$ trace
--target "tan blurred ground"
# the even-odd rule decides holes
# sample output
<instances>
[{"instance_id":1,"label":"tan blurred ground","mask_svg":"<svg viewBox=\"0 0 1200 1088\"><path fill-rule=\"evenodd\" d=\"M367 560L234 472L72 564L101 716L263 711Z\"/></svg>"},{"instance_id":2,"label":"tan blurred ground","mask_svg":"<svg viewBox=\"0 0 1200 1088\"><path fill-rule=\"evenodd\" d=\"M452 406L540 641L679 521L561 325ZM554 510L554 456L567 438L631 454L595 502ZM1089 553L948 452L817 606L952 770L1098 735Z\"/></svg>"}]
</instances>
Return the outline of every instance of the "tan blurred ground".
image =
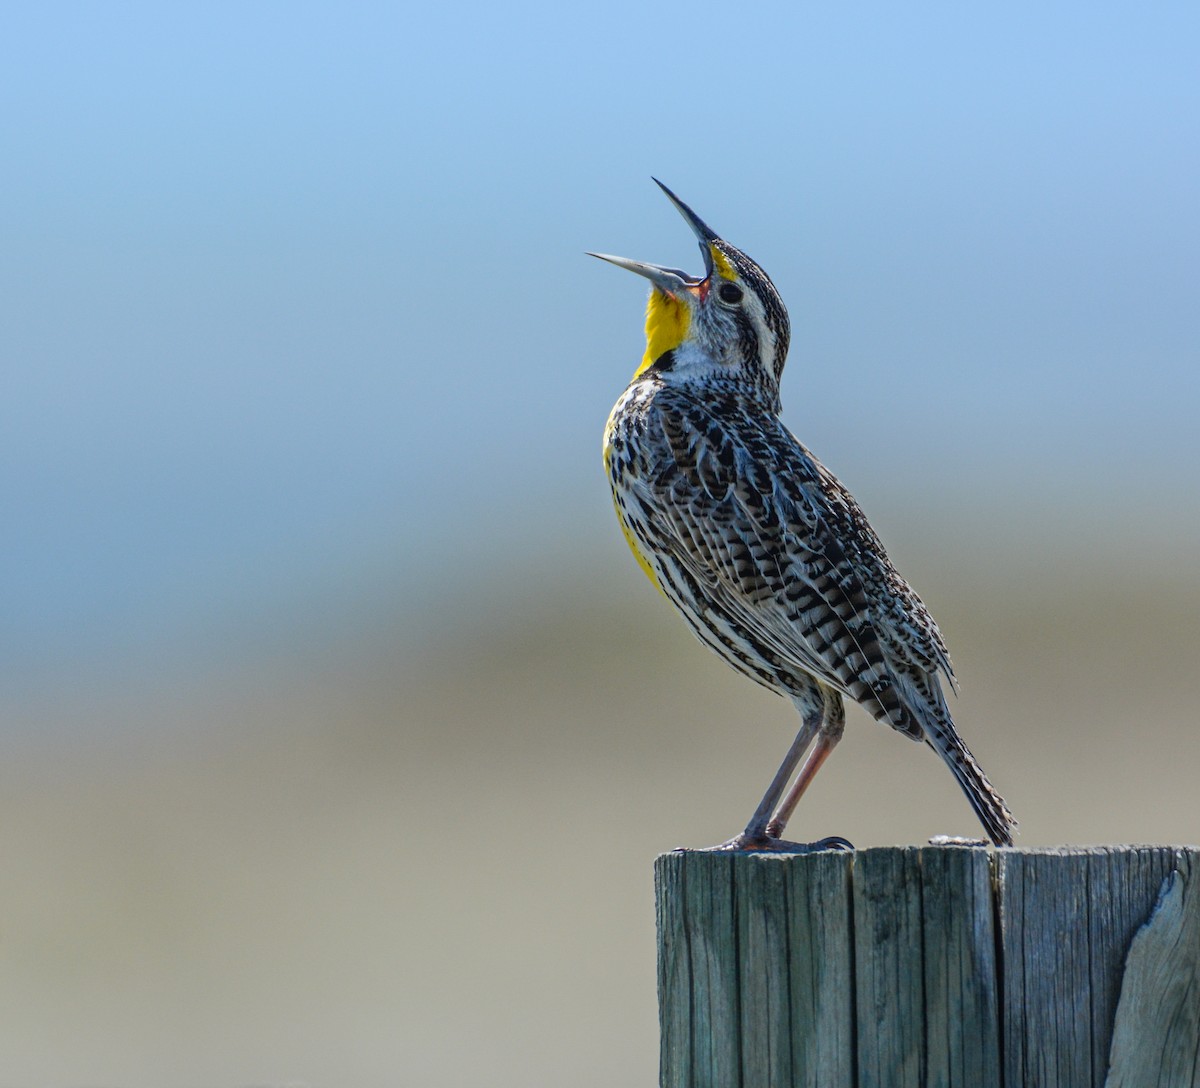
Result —
<instances>
[{"instance_id":1,"label":"tan blurred ground","mask_svg":"<svg viewBox=\"0 0 1200 1088\"><path fill-rule=\"evenodd\" d=\"M252 654L196 677L132 678L119 690L64 685L6 708L30 735L45 725L48 741L20 740L0 770L0 846L4 876L0 936L0 1084L210 1085L285 1083L430 1086L651 1085L657 1075L651 859L676 844L709 845L740 829L796 726L791 709L734 675L695 643L615 547L587 560L588 587L572 576L507 576L478 616L448 593L436 638L405 658L376 625L326 648L317 637L296 653ZM1149 563L1138 569L1061 562L1033 573L976 561L943 570L936 556L918 555L913 578L940 618L964 686L955 711L968 741L1023 823L1022 843L1200 840L1197 665L1200 576ZM862 846L977 832L971 812L935 756L853 711L844 743L797 813L797 835L843 834ZM395 631L423 621L398 613Z\"/></svg>"}]
</instances>

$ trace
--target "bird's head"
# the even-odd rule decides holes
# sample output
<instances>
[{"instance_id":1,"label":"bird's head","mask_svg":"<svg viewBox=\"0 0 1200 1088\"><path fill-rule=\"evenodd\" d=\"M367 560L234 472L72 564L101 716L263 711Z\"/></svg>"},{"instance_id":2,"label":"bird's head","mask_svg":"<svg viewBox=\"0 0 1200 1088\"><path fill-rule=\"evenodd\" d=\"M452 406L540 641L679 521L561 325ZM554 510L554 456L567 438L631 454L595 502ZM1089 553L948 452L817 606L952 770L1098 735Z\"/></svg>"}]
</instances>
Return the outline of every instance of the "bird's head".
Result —
<instances>
[{"instance_id":1,"label":"bird's head","mask_svg":"<svg viewBox=\"0 0 1200 1088\"><path fill-rule=\"evenodd\" d=\"M789 344L790 327L786 309L770 278L754 260L721 238L666 186L655 179L698 238L706 273L701 279L675 269L603 254L590 254L643 276L652 283L646 318L647 349L635 377L655 364L683 371L694 366L739 371L742 376L776 396Z\"/></svg>"}]
</instances>

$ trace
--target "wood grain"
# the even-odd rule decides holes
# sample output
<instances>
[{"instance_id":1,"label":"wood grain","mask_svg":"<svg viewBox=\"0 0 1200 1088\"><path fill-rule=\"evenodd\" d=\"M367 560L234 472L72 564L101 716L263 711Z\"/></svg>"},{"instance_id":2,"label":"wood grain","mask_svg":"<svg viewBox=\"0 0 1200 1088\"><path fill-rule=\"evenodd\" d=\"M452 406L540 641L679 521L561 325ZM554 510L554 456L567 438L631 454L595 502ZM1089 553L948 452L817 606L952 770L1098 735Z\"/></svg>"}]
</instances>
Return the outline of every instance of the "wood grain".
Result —
<instances>
[{"instance_id":1,"label":"wood grain","mask_svg":"<svg viewBox=\"0 0 1200 1088\"><path fill-rule=\"evenodd\" d=\"M1200 1088L1200 896L1188 882L1200 863L1196 848L1150 846L991 851L967 846L943 845L802 854L675 852L656 861L662 1085L666 1088L1100 1088Z\"/></svg>"}]
</instances>

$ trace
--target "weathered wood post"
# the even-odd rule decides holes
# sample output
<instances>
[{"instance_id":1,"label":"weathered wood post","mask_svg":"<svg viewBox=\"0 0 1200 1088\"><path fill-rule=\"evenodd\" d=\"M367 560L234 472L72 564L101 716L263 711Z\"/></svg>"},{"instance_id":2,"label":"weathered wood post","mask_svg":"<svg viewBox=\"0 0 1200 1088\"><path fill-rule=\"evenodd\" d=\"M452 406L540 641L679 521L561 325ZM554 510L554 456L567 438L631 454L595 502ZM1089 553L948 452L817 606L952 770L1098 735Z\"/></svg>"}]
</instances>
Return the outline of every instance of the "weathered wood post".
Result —
<instances>
[{"instance_id":1,"label":"weathered wood post","mask_svg":"<svg viewBox=\"0 0 1200 1088\"><path fill-rule=\"evenodd\" d=\"M676 852L658 857L656 867L662 1087L673 1088L1200 1088L1200 848L1137 846L996 851L954 845L795 855Z\"/></svg>"}]
</instances>

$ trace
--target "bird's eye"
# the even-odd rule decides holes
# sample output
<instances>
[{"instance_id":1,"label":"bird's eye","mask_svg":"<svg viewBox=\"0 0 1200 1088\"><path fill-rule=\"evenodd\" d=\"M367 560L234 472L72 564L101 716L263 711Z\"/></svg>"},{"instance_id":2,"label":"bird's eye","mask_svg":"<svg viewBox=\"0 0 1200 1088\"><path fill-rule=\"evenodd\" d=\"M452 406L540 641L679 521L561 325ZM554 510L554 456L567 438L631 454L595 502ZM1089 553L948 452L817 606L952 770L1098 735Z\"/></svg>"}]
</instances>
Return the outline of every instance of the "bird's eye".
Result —
<instances>
[{"instance_id":1,"label":"bird's eye","mask_svg":"<svg viewBox=\"0 0 1200 1088\"><path fill-rule=\"evenodd\" d=\"M718 291L718 296L722 302L732 305L739 303L742 299L744 293L742 289L734 284L730 283L726 283L721 285Z\"/></svg>"}]
</instances>

